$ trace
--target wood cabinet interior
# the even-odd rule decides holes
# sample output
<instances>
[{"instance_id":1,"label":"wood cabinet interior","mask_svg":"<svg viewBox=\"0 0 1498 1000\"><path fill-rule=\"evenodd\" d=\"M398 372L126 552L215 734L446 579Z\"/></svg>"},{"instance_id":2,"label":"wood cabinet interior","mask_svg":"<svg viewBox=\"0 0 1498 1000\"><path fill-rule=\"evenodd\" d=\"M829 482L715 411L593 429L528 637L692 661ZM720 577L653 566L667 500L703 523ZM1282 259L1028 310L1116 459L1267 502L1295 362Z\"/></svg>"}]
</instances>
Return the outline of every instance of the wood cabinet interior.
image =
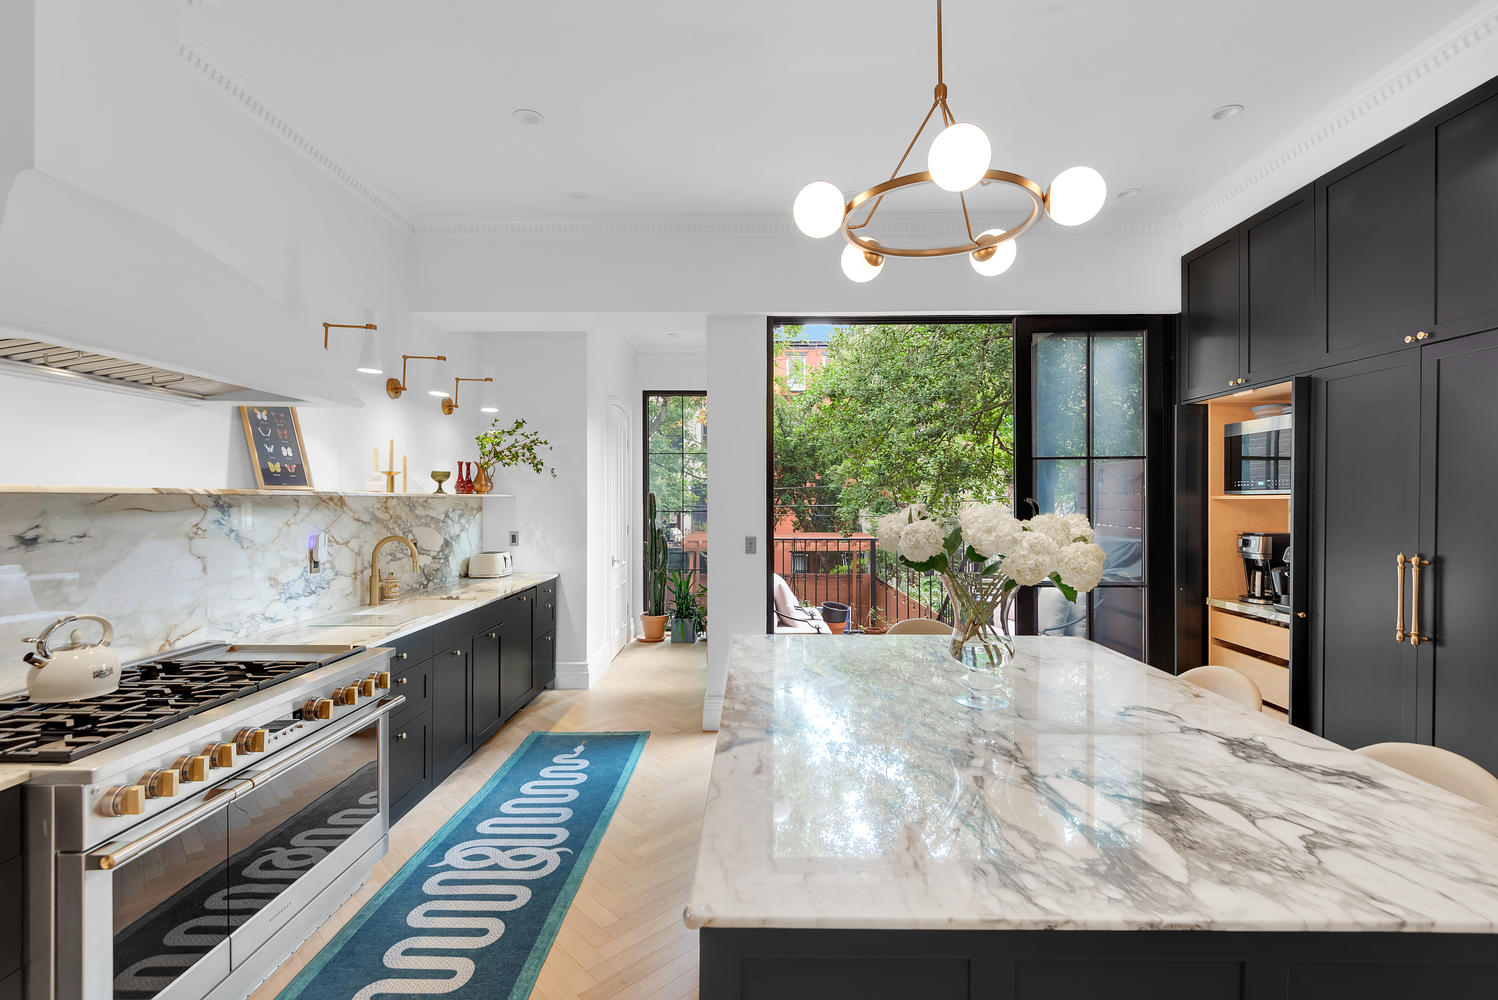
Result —
<instances>
[{"instance_id":1,"label":"wood cabinet interior","mask_svg":"<svg viewBox=\"0 0 1498 1000\"><path fill-rule=\"evenodd\" d=\"M1225 493L1225 426L1254 418L1251 407L1273 404L1290 405L1292 385L1287 382L1204 402L1208 416L1207 446L1208 504L1207 521L1208 597L1237 602L1246 588L1242 560L1237 551L1237 538L1243 532L1290 532L1290 495L1230 495ZM1288 629L1213 607L1208 616L1209 662L1238 669L1258 684L1266 704L1278 710L1277 715L1288 709Z\"/></svg>"}]
</instances>

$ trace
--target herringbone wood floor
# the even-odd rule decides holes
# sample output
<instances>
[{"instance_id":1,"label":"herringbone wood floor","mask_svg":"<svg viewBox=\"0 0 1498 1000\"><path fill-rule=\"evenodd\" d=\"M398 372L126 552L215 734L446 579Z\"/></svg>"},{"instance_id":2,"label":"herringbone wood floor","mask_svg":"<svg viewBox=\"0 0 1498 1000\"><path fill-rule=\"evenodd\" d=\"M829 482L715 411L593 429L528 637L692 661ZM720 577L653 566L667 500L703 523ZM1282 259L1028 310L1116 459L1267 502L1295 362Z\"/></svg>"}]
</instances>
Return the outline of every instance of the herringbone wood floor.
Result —
<instances>
[{"instance_id":1,"label":"herringbone wood floor","mask_svg":"<svg viewBox=\"0 0 1498 1000\"><path fill-rule=\"evenodd\" d=\"M539 976L531 997L541 1000L674 999L697 996L697 933L684 928L681 915L689 896L715 734L700 731L705 672L706 646L629 644L591 691L545 691L390 831L390 849L368 882L250 998L272 1000L362 906L486 781L531 731L651 731L651 736Z\"/></svg>"}]
</instances>

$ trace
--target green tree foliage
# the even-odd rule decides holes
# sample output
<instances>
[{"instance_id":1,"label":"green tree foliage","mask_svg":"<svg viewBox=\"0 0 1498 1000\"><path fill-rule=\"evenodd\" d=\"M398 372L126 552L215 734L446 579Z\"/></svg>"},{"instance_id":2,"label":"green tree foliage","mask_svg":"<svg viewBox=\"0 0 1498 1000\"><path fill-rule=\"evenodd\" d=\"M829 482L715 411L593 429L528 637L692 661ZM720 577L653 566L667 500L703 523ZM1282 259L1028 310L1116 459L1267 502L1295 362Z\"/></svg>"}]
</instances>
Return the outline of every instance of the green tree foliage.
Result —
<instances>
[{"instance_id":1,"label":"green tree foliage","mask_svg":"<svg viewBox=\"0 0 1498 1000\"><path fill-rule=\"evenodd\" d=\"M784 377L778 377L774 420L777 515L792 515L798 531L855 531L862 517L888 512L898 504L921 499L937 512L954 512L963 500L994 502L1009 498L1013 469L1013 342L1009 324L888 325L838 327L823 366L807 373L805 392L791 393ZM780 329L780 351L801 334L799 326Z\"/></svg>"}]
</instances>

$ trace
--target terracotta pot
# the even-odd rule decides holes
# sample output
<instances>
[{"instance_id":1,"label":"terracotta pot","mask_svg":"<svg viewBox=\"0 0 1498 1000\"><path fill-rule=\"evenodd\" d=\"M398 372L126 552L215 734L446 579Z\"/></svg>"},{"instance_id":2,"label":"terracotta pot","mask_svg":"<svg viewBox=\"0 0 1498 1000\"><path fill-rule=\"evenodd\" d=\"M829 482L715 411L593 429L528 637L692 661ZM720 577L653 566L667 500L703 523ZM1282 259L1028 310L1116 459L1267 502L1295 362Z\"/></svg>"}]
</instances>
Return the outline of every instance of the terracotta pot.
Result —
<instances>
[{"instance_id":1,"label":"terracotta pot","mask_svg":"<svg viewBox=\"0 0 1498 1000\"><path fill-rule=\"evenodd\" d=\"M847 621L842 621L840 622L828 622L826 623L831 630L833 634L843 634L847 626Z\"/></svg>"},{"instance_id":2,"label":"terracotta pot","mask_svg":"<svg viewBox=\"0 0 1498 1000\"><path fill-rule=\"evenodd\" d=\"M663 642L668 615L654 616L641 614L641 620L644 631L644 635L641 641L648 642Z\"/></svg>"}]
</instances>

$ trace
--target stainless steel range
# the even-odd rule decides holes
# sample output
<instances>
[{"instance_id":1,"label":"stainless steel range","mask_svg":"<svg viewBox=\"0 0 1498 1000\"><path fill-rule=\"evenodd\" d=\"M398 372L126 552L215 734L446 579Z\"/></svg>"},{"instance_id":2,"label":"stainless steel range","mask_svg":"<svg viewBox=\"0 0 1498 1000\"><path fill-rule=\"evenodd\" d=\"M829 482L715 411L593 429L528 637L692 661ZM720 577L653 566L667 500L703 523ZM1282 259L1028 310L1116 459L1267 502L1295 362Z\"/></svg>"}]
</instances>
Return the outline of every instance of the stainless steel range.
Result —
<instances>
[{"instance_id":1,"label":"stainless steel range","mask_svg":"<svg viewBox=\"0 0 1498 1000\"><path fill-rule=\"evenodd\" d=\"M27 993L31 1000L225 1000L246 996L362 884L386 849L388 828L387 715L405 700L388 694L390 650L342 646L277 646L205 645L128 665L114 695L47 707L0 701L0 761L29 762L34 771L25 788L29 925Z\"/></svg>"}]
</instances>

